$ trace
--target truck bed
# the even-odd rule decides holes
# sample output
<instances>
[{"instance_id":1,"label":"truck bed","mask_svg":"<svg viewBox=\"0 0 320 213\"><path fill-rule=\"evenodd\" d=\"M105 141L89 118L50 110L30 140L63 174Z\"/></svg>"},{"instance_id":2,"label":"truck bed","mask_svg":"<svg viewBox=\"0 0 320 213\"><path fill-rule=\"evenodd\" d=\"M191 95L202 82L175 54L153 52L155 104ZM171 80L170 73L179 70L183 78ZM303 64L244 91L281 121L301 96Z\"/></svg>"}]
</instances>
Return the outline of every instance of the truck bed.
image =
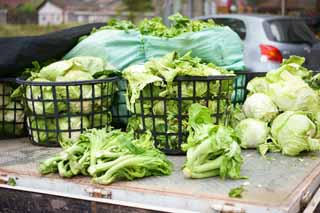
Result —
<instances>
[{"instance_id":1,"label":"truck bed","mask_svg":"<svg viewBox=\"0 0 320 213\"><path fill-rule=\"evenodd\" d=\"M320 183L320 153L311 153L298 157L287 157L277 153L267 155L274 160L267 160L263 158L254 150L246 150L242 152L245 159L241 174L248 177L248 179L238 180L222 180L216 177L198 180L186 179L180 171L186 157L182 156L168 156L174 165L174 170L171 176L145 178L133 181L121 181L107 186L92 184L89 177L77 177L69 179L62 179L56 174L41 176L37 170L39 162L59 152L61 148L49 148L31 145L28 138L0 140L0 176L17 178L17 186L0 185L0 203L5 202L1 192L9 193L10 190L34 192L51 195L57 195L77 199L98 199L97 202L119 202L135 206L145 206L145 208L157 211L172 212L192 211L211 212L218 210L237 212L299 212L309 202ZM245 185L246 190L243 194L243 198L239 199L229 198L227 193L233 188L241 185Z\"/></svg>"}]
</instances>

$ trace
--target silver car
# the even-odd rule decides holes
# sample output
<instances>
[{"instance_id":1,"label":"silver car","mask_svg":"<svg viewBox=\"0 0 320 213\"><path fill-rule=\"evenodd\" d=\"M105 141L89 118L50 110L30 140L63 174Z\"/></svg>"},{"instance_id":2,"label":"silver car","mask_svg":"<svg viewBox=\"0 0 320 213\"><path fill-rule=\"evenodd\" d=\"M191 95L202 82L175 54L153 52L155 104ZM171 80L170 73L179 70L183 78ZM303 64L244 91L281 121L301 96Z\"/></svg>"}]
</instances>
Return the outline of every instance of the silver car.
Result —
<instances>
[{"instance_id":1,"label":"silver car","mask_svg":"<svg viewBox=\"0 0 320 213\"><path fill-rule=\"evenodd\" d=\"M313 33L306 24L303 19L294 17L283 16L261 15L223 14L225 15L218 15L195 18L203 20L213 19L218 24L228 26L235 31L244 42L244 62L248 71L259 72L263 72L271 70L278 67L283 58L287 58L291 55L298 55L306 58L305 66L313 70L320 70L320 44Z\"/></svg>"}]
</instances>

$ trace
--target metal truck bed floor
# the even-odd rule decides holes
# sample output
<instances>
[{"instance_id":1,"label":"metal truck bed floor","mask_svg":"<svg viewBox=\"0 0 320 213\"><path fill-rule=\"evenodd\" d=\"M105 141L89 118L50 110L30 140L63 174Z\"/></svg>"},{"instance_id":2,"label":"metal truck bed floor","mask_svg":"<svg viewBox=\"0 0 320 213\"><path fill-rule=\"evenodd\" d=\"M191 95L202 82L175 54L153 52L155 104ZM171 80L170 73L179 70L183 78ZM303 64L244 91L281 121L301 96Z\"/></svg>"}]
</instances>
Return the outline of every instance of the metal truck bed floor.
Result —
<instances>
[{"instance_id":1,"label":"metal truck bed floor","mask_svg":"<svg viewBox=\"0 0 320 213\"><path fill-rule=\"evenodd\" d=\"M88 191L99 189L108 194L112 194L112 200L117 200L159 206L205 212L212 212L212 209L229 208L245 212L298 212L311 199L312 195L319 186L320 182L320 156L317 152L295 158L291 157L286 157L276 153L267 155L275 160L266 160L259 156L255 150L243 151L245 162L242 171L242 175L249 176L248 180L222 180L218 178L211 178L199 180L185 179L180 169L185 159L184 156L170 156L169 158L174 164L174 171L171 176L159 177L153 177L127 182L118 182L108 186L104 186L92 184L89 177L77 177L70 179L63 179L56 175L41 176L37 171L39 161L60 152L60 148L48 148L31 145L27 138L22 139L4 140L0 141L0 174L18 178L16 188L23 187L36 190L44 190L56 193L62 193L72 196L88 196ZM242 199L232 199L228 197L229 190L244 183L246 184Z\"/></svg>"}]
</instances>

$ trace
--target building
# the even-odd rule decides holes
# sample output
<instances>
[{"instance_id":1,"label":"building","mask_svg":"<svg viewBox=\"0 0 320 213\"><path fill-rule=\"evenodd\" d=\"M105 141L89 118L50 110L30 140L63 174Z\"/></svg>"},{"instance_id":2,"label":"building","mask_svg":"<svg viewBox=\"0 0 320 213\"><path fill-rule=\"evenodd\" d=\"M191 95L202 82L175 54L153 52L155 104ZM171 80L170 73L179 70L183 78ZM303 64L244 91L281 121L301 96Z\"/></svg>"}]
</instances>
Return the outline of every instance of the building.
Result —
<instances>
[{"instance_id":1,"label":"building","mask_svg":"<svg viewBox=\"0 0 320 213\"><path fill-rule=\"evenodd\" d=\"M82 23L105 22L112 18L122 19L126 19L130 14L124 10L124 6L121 0L45 0L38 8L38 21L39 25L55 25L65 23ZM141 14L139 18L150 17L155 16L154 12L148 12Z\"/></svg>"},{"instance_id":2,"label":"building","mask_svg":"<svg viewBox=\"0 0 320 213\"><path fill-rule=\"evenodd\" d=\"M41 5L40 6L38 10L38 24L41 25L57 25L61 24L65 22L64 17L64 9L58 5L53 3L49 1L45 1L45 3Z\"/></svg>"},{"instance_id":3,"label":"building","mask_svg":"<svg viewBox=\"0 0 320 213\"><path fill-rule=\"evenodd\" d=\"M0 9L0 24L6 24L7 22L7 10L5 9Z\"/></svg>"}]
</instances>

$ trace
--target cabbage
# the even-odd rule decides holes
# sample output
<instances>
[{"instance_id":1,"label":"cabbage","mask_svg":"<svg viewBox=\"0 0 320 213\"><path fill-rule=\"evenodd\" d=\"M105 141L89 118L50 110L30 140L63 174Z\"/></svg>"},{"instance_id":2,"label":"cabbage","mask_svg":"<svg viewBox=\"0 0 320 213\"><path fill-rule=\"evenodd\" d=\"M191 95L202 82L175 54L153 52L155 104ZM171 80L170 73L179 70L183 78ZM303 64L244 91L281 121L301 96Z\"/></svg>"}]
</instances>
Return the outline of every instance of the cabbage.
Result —
<instances>
[{"instance_id":1,"label":"cabbage","mask_svg":"<svg viewBox=\"0 0 320 213\"><path fill-rule=\"evenodd\" d=\"M93 116L93 119L91 115L88 116L90 124L90 128L101 128L111 123L112 117L111 112L106 112L104 111L100 113L98 110Z\"/></svg>"},{"instance_id":2,"label":"cabbage","mask_svg":"<svg viewBox=\"0 0 320 213\"><path fill-rule=\"evenodd\" d=\"M262 120L263 121L268 122L272 120L278 113L278 110L276 106L268 96L264 94L260 93L255 93L247 98L244 103L243 106L243 111L245 115L249 118L253 118Z\"/></svg>"},{"instance_id":3,"label":"cabbage","mask_svg":"<svg viewBox=\"0 0 320 213\"><path fill-rule=\"evenodd\" d=\"M269 83L266 79L265 77L257 77L248 82L247 86L247 90L251 93L267 93L267 92L269 88Z\"/></svg>"},{"instance_id":4,"label":"cabbage","mask_svg":"<svg viewBox=\"0 0 320 213\"><path fill-rule=\"evenodd\" d=\"M284 71L281 75L277 82L271 83L269 85L268 95L279 108L282 111L310 111L314 112L319 111L320 100L318 93L314 90L304 81L301 78L294 76L288 72Z\"/></svg>"},{"instance_id":5,"label":"cabbage","mask_svg":"<svg viewBox=\"0 0 320 213\"><path fill-rule=\"evenodd\" d=\"M306 112L300 112L288 111L279 115L273 122L271 128L271 134L275 144L278 145L283 154L293 156L297 155L304 151L316 151L320 150L320 139L316 138L317 130L316 125L308 116Z\"/></svg>"},{"instance_id":6,"label":"cabbage","mask_svg":"<svg viewBox=\"0 0 320 213\"><path fill-rule=\"evenodd\" d=\"M36 114L45 114L43 113L49 114L53 114L55 111L54 107L53 96L52 87L50 86L27 86L26 89L26 98L34 100L33 102L29 100L27 100L27 104L30 110L32 111ZM57 103L58 107L58 111L62 111L66 109L66 105L62 102ZM41 78L37 78L32 81L41 82L51 82L49 81ZM42 101L46 99L46 102Z\"/></svg>"},{"instance_id":7,"label":"cabbage","mask_svg":"<svg viewBox=\"0 0 320 213\"><path fill-rule=\"evenodd\" d=\"M310 71L302 66L304 62L304 58L297 56L291 56L290 58L283 61L280 68L271 71L267 73L266 77L261 77L255 78L248 83L247 88L251 93L263 93L269 96L274 103L280 111L308 111L315 112L320 111L319 104L320 106L320 100L318 92L314 90L310 87L306 81L310 83L313 87L317 87L316 79L311 79L311 71Z\"/></svg>"},{"instance_id":8,"label":"cabbage","mask_svg":"<svg viewBox=\"0 0 320 213\"><path fill-rule=\"evenodd\" d=\"M145 118L143 129L141 119L137 118L130 119L129 128L136 130L147 130L152 131L156 135L157 147L163 148L180 150L180 145L176 139L179 131L177 117L179 113L182 115L182 121L183 141L186 137L188 124L187 117L190 105L197 102L208 107L212 117L219 117L219 123L222 123L226 117L224 115L228 108L227 98L232 89L232 84L228 81L213 80L209 82L199 80L194 82L192 76L201 76L206 77L216 75L229 75L233 76L233 74L212 64L208 64L202 63L200 58L192 57L190 51L181 57L175 52L171 52L160 58L154 58L142 65L133 65L127 68L124 72L124 77L128 82L127 99L128 109L135 114L140 114L143 106ZM178 112L178 95L179 85L181 85L181 96L182 96L180 112ZM189 80L178 81L177 77L186 77L190 76ZM219 94L219 115L217 115L218 103L217 105L218 97ZM170 135L166 138L166 133L176 133ZM140 100L140 94L144 99ZM210 119L216 123L216 119ZM155 119L150 118L153 114Z\"/></svg>"},{"instance_id":9,"label":"cabbage","mask_svg":"<svg viewBox=\"0 0 320 213\"><path fill-rule=\"evenodd\" d=\"M94 85L94 87L91 86L93 85L83 85L81 86L77 85L75 86L68 86L68 92L67 90L67 86L57 86L57 93L59 94L61 98L66 99L67 97L67 91L69 94L69 99L78 100L81 98L84 100L80 101L70 101L70 112L74 113L81 112L81 102L82 104L82 111L83 113L87 113L92 112L92 107L93 101L91 100L93 96L93 93L96 98L95 100L95 104L100 105L102 101L97 97L101 97L101 89L99 85ZM57 77L57 82L62 81L62 82L75 81L76 78L78 80L76 81L93 80L93 78L89 73L81 71L75 70L71 70L63 76L59 77ZM81 92L81 88L82 86L82 95ZM85 100L85 99L89 99L90 100Z\"/></svg>"},{"instance_id":10,"label":"cabbage","mask_svg":"<svg viewBox=\"0 0 320 213\"><path fill-rule=\"evenodd\" d=\"M77 140L82 132L82 130L89 128L90 124L88 119L85 117L78 116L74 117L69 117L71 118L65 117L58 119L60 132L59 135L59 142L62 147L66 147L74 141ZM69 123L69 118L70 120L70 126ZM82 123L82 127L81 125Z\"/></svg>"},{"instance_id":11,"label":"cabbage","mask_svg":"<svg viewBox=\"0 0 320 213\"><path fill-rule=\"evenodd\" d=\"M55 62L47 66L42 68L39 73L39 77L43 79L45 79L49 81L56 81L57 77L62 76L73 66L73 63L70 61L66 61L65 60L61 61Z\"/></svg>"},{"instance_id":12,"label":"cabbage","mask_svg":"<svg viewBox=\"0 0 320 213\"><path fill-rule=\"evenodd\" d=\"M18 136L23 134L24 132L24 112L23 107L20 103L11 101L11 102L4 106L1 106L5 108L0 110L0 123L1 121L0 127L1 133L11 136L15 135Z\"/></svg>"},{"instance_id":13,"label":"cabbage","mask_svg":"<svg viewBox=\"0 0 320 213\"><path fill-rule=\"evenodd\" d=\"M134 104L139 97L140 95L140 91L141 91L149 84L153 83L158 82L162 83L163 79L159 77L146 70L144 65L133 65L125 69L123 73L123 77L128 81L128 86L129 88L127 92L127 96L129 100L129 104L127 101L128 108L130 111L134 111Z\"/></svg>"},{"instance_id":14,"label":"cabbage","mask_svg":"<svg viewBox=\"0 0 320 213\"><path fill-rule=\"evenodd\" d=\"M72 65L81 69L79 70L87 71L92 76L94 76L96 73L101 72L107 69L109 69L102 58L95 57L89 56L80 56L72 58L68 61L70 61L74 64Z\"/></svg>"},{"instance_id":15,"label":"cabbage","mask_svg":"<svg viewBox=\"0 0 320 213\"><path fill-rule=\"evenodd\" d=\"M16 102L11 102L4 107L5 108L4 112L4 116L1 115L3 114L0 114L0 121L12 122L23 123L24 121L24 114L23 107L20 103ZM4 119L1 118L5 117L4 118Z\"/></svg>"},{"instance_id":16,"label":"cabbage","mask_svg":"<svg viewBox=\"0 0 320 213\"><path fill-rule=\"evenodd\" d=\"M236 126L235 131L241 142L241 144L240 144L242 148L256 148L261 144L266 143L269 133L269 129L267 123L256 119L248 118L243 120Z\"/></svg>"},{"instance_id":17,"label":"cabbage","mask_svg":"<svg viewBox=\"0 0 320 213\"><path fill-rule=\"evenodd\" d=\"M267 73L266 78L267 78L269 82L276 82L280 79L282 74L285 72L287 72L294 76L295 76L302 79L308 79L311 77L312 73L312 72L302 66L305 61L306 60L302 57L298 56L291 56L287 59L284 59L280 66L281 67L276 70L271 71Z\"/></svg>"},{"instance_id":18,"label":"cabbage","mask_svg":"<svg viewBox=\"0 0 320 213\"><path fill-rule=\"evenodd\" d=\"M28 117L27 121L27 125L28 127L33 129L32 134L33 140L37 143L42 144L55 141L57 140L57 135L54 130L56 129L56 127L52 119L37 119L37 120L31 117ZM31 135L31 130L29 130L29 134ZM36 130L37 128L38 130L38 131Z\"/></svg>"}]
</instances>

